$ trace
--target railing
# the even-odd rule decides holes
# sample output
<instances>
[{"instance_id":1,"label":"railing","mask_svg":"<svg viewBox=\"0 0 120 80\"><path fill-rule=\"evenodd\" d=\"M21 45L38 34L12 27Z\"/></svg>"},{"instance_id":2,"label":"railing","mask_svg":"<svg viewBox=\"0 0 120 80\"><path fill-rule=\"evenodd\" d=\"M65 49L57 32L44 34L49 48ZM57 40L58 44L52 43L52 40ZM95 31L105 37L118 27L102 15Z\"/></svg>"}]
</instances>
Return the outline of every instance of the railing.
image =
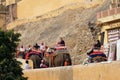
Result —
<instances>
[{"instance_id":1,"label":"railing","mask_svg":"<svg viewBox=\"0 0 120 80\"><path fill-rule=\"evenodd\" d=\"M116 14L120 14L120 7L116 7L118 8L114 8L109 10L102 11L98 13L97 14L97 19L102 18L109 16L116 15Z\"/></svg>"}]
</instances>

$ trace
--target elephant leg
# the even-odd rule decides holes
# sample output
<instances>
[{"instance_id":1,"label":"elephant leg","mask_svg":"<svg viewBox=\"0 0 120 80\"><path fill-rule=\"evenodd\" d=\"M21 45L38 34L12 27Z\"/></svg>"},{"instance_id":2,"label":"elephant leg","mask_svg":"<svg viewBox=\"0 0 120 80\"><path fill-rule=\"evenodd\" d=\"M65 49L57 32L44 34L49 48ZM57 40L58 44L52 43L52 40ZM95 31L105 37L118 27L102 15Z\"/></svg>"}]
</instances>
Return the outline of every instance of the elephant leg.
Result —
<instances>
[{"instance_id":1,"label":"elephant leg","mask_svg":"<svg viewBox=\"0 0 120 80\"><path fill-rule=\"evenodd\" d=\"M54 59L54 65L55 67L59 66L63 66L64 65L63 58L63 54L59 54L55 56Z\"/></svg>"},{"instance_id":2,"label":"elephant leg","mask_svg":"<svg viewBox=\"0 0 120 80\"><path fill-rule=\"evenodd\" d=\"M52 67L51 62L51 57L49 56L48 60L49 58L49 67Z\"/></svg>"},{"instance_id":3,"label":"elephant leg","mask_svg":"<svg viewBox=\"0 0 120 80\"><path fill-rule=\"evenodd\" d=\"M39 56L36 56L36 68L40 68L40 66L41 60Z\"/></svg>"}]
</instances>

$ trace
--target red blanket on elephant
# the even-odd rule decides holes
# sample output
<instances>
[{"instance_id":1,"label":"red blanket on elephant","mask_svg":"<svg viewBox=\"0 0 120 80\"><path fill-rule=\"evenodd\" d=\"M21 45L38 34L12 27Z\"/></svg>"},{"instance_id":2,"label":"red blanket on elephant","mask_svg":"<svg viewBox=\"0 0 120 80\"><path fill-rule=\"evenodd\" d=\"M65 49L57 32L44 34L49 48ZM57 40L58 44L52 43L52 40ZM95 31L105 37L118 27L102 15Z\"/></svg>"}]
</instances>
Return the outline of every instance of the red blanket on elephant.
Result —
<instances>
[{"instance_id":1,"label":"red blanket on elephant","mask_svg":"<svg viewBox=\"0 0 120 80\"><path fill-rule=\"evenodd\" d=\"M58 46L54 48L57 50L67 50L67 47L65 46Z\"/></svg>"},{"instance_id":2,"label":"red blanket on elephant","mask_svg":"<svg viewBox=\"0 0 120 80\"><path fill-rule=\"evenodd\" d=\"M35 54L39 54L41 53L36 51L32 51L27 53L26 52L25 59L28 60L30 55Z\"/></svg>"}]
</instances>

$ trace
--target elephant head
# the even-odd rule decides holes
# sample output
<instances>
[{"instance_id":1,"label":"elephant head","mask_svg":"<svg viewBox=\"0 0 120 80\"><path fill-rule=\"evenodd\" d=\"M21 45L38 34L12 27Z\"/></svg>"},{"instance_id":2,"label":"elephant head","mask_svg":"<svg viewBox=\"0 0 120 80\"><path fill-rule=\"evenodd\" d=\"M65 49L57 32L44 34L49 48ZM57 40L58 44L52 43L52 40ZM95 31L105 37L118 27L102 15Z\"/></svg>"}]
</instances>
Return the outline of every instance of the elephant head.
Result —
<instances>
[{"instance_id":1,"label":"elephant head","mask_svg":"<svg viewBox=\"0 0 120 80\"><path fill-rule=\"evenodd\" d=\"M33 61L33 68L40 68L41 58L40 59L39 55L32 55L28 58Z\"/></svg>"},{"instance_id":2,"label":"elephant head","mask_svg":"<svg viewBox=\"0 0 120 80\"><path fill-rule=\"evenodd\" d=\"M49 56L45 56L45 59L44 59L50 68L51 67L64 66L65 61L67 60L69 64L67 65L72 65L71 60L69 53L57 53L59 54L54 54L54 56L50 56L49 54Z\"/></svg>"}]
</instances>

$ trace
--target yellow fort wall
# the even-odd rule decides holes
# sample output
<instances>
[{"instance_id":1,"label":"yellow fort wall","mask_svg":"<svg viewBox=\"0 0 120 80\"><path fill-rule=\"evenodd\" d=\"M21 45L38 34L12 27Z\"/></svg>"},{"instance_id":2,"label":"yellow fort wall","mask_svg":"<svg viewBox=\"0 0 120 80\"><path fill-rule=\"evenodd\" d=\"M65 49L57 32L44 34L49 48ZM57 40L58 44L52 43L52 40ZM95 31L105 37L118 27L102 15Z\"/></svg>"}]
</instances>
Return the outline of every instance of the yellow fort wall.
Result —
<instances>
[{"instance_id":1,"label":"yellow fort wall","mask_svg":"<svg viewBox=\"0 0 120 80\"><path fill-rule=\"evenodd\" d=\"M70 4L74 2L82 1L84 0L22 0L22 1L18 3L18 18L31 18L36 16L41 15L52 10L58 9L59 8L63 6L63 5Z\"/></svg>"},{"instance_id":2,"label":"yellow fort wall","mask_svg":"<svg viewBox=\"0 0 120 80\"><path fill-rule=\"evenodd\" d=\"M21 19L28 18L34 18L35 16L39 16L51 11L52 11L64 6L76 3L89 3L91 1L89 0L23 0L19 2L18 3L17 11L18 9L17 13L19 13L17 15L19 20L20 19L23 18ZM92 2L100 2L104 0L102 0L92 0ZM83 4L79 4L81 5Z\"/></svg>"},{"instance_id":3,"label":"yellow fort wall","mask_svg":"<svg viewBox=\"0 0 120 80\"><path fill-rule=\"evenodd\" d=\"M18 25L29 22L31 22L46 18L49 18L57 16L61 14L65 11L69 9L75 9L81 7L85 8L89 8L103 3L104 0L92 0L92 2L89 1L91 0L23 0L19 2L18 1L17 11L17 15L18 19L15 21L7 25L7 29L11 29L17 26Z\"/></svg>"},{"instance_id":4,"label":"yellow fort wall","mask_svg":"<svg viewBox=\"0 0 120 80\"><path fill-rule=\"evenodd\" d=\"M86 65L80 65L72 66L64 67L50 68L38 69L26 70L22 71L24 72L24 76L28 77L28 80L120 80L120 76L119 78L120 72L120 62L118 61L119 62L103 63L94 64Z\"/></svg>"}]
</instances>

